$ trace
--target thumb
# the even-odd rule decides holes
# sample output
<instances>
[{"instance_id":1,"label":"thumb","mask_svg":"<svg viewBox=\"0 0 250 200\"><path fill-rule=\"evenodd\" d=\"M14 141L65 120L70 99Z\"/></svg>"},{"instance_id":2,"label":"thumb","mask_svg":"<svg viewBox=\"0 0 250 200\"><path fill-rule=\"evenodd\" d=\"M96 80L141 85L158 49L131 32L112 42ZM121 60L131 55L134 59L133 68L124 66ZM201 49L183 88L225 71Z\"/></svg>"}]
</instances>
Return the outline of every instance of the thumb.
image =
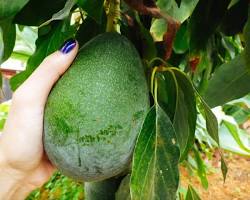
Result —
<instances>
[{"instance_id":1,"label":"thumb","mask_svg":"<svg viewBox=\"0 0 250 200\"><path fill-rule=\"evenodd\" d=\"M34 71L30 77L14 92L13 100L18 99L18 100L22 99L25 103L25 104L29 103L33 105L44 106L51 89L55 83L65 71L66 71L73 61L77 53L78 49L78 44L76 40L70 40L66 41L60 51L57 51L45 58L38 68Z\"/></svg>"}]
</instances>

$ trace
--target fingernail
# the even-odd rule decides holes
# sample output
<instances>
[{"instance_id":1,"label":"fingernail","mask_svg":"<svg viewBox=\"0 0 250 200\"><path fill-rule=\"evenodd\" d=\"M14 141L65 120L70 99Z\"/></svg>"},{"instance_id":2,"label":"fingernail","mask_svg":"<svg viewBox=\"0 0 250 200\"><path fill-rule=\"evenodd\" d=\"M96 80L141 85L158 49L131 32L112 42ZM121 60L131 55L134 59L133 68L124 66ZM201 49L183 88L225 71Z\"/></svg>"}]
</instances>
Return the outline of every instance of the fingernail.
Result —
<instances>
[{"instance_id":1,"label":"fingernail","mask_svg":"<svg viewBox=\"0 0 250 200\"><path fill-rule=\"evenodd\" d=\"M62 46L60 50L63 54L67 54L68 53L72 50L73 50L76 45L76 40L74 39L70 39L66 41Z\"/></svg>"}]
</instances>

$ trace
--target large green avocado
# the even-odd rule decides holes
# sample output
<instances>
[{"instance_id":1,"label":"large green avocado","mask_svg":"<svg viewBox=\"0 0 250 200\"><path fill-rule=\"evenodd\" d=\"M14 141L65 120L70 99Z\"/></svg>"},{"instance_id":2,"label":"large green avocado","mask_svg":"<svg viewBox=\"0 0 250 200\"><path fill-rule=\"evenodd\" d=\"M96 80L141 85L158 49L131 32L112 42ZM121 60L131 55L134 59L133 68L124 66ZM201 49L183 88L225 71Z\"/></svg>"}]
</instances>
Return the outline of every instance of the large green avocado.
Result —
<instances>
[{"instance_id":1,"label":"large green avocado","mask_svg":"<svg viewBox=\"0 0 250 200\"><path fill-rule=\"evenodd\" d=\"M75 179L83 181L100 181L118 174L126 168L130 162L136 139L141 127L146 114L149 108L148 90L143 68L139 55L133 45L124 37L116 33L104 33L94 38L83 46L72 65L60 79L51 91L46 105L44 121L44 144L46 153L53 164L63 173Z\"/></svg>"}]
</instances>

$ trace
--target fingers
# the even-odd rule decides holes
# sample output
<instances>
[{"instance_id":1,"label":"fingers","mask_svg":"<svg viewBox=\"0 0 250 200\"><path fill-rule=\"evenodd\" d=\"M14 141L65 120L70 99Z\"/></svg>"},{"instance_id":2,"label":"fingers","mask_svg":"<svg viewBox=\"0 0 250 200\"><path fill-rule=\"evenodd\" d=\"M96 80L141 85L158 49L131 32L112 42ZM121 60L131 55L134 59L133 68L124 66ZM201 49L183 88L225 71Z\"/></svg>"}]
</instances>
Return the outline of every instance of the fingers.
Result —
<instances>
[{"instance_id":1,"label":"fingers","mask_svg":"<svg viewBox=\"0 0 250 200\"><path fill-rule=\"evenodd\" d=\"M36 70L32 74L15 92L13 97L13 101L22 101L26 104L30 104L34 105L43 106L46 102L48 96L53 86L63 73L66 71L73 61L77 53L78 49L78 45L76 41L71 40L71 42L67 45L67 41L61 50L62 51L57 51L45 58L44 60Z\"/></svg>"}]
</instances>

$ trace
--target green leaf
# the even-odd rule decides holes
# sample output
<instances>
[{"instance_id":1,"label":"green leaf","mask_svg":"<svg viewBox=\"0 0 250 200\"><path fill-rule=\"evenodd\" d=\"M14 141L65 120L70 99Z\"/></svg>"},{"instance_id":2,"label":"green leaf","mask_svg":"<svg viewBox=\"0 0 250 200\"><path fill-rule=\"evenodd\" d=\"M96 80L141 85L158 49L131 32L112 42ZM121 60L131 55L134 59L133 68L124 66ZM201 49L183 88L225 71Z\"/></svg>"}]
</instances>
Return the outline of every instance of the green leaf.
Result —
<instances>
[{"instance_id":1,"label":"green leaf","mask_svg":"<svg viewBox=\"0 0 250 200\"><path fill-rule=\"evenodd\" d=\"M190 17L197 4L199 0L182 0L180 6L173 0L168 1L164 0L158 0L157 3L157 4L160 8L171 16L175 19L182 23L183 22L188 18Z\"/></svg>"},{"instance_id":2,"label":"green leaf","mask_svg":"<svg viewBox=\"0 0 250 200\"><path fill-rule=\"evenodd\" d=\"M12 19L6 19L1 21L0 22L0 64L9 58L13 50L15 44L16 36L16 30L15 26L12 22Z\"/></svg>"},{"instance_id":3,"label":"green leaf","mask_svg":"<svg viewBox=\"0 0 250 200\"><path fill-rule=\"evenodd\" d=\"M199 95L197 91L197 94L200 100L200 106L202 113L206 121L206 128L208 133L211 137L218 145L220 144L219 140L218 129L218 122L216 117L213 113L210 108L200 95Z\"/></svg>"},{"instance_id":4,"label":"green leaf","mask_svg":"<svg viewBox=\"0 0 250 200\"><path fill-rule=\"evenodd\" d=\"M70 15L70 12L73 7L76 3L76 0L67 0L67 1L63 9L56 13L52 15L52 18L40 25L40 27L43 26L47 25L51 22L55 20L62 20L66 18Z\"/></svg>"},{"instance_id":5,"label":"green leaf","mask_svg":"<svg viewBox=\"0 0 250 200\"><path fill-rule=\"evenodd\" d=\"M65 6L66 0L53 0L53 4L51 0L29 0L29 1L19 13L15 16L14 21L15 23L30 26L38 26L40 25L51 18L53 14L61 10Z\"/></svg>"},{"instance_id":6,"label":"green leaf","mask_svg":"<svg viewBox=\"0 0 250 200\"><path fill-rule=\"evenodd\" d=\"M173 126L169 118L162 108L157 104L151 108L145 120L137 141L133 158L131 181L130 186L132 198L133 200L137 200L141 199L146 200L151 200L162 199L171 200L176 199L176 192L178 187L179 181L178 160L179 162L179 149L176 144L175 133Z\"/></svg>"},{"instance_id":7,"label":"green leaf","mask_svg":"<svg viewBox=\"0 0 250 200\"><path fill-rule=\"evenodd\" d=\"M186 75L182 72L176 69L172 68L171 70L157 73L158 89L157 100L159 104L164 110L168 115L172 121L175 129L176 135L177 140L180 147L181 157L180 161L182 161L186 156L188 152L192 147L194 142L195 136L195 129L197 116L196 105L196 100L194 90L192 84Z\"/></svg>"},{"instance_id":8,"label":"green leaf","mask_svg":"<svg viewBox=\"0 0 250 200\"><path fill-rule=\"evenodd\" d=\"M152 24L151 28L150 29L151 34L152 34L155 41L163 41L163 37L164 35L167 31L167 25L165 20L163 19L155 19Z\"/></svg>"},{"instance_id":9,"label":"green leaf","mask_svg":"<svg viewBox=\"0 0 250 200\"><path fill-rule=\"evenodd\" d=\"M226 150L237 154L246 156L250 156L250 153L242 149L235 140L234 138L226 126L222 123L219 130L220 134L220 147ZM250 149L250 138L249 134L244 131L243 131L240 129L238 129L238 134L240 138L242 143L244 143L244 145L246 148Z\"/></svg>"},{"instance_id":10,"label":"green leaf","mask_svg":"<svg viewBox=\"0 0 250 200\"><path fill-rule=\"evenodd\" d=\"M204 96L203 94L204 99L208 104L211 107L222 105L230 101L244 96L250 92L250 74L249 69L247 69L245 65L245 61L243 55L241 54L234 58L234 59L227 63L222 64L214 73L212 77L208 82L208 86L204 92Z\"/></svg>"},{"instance_id":11,"label":"green leaf","mask_svg":"<svg viewBox=\"0 0 250 200\"><path fill-rule=\"evenodd\" d=\"M223 122L222 122L226 127L229 131L229 132L233 137L234 139L240 147L240 148L249 153L250 153L250 149L245 146L243 142L242 142L238 132L239 132L238 127L235 125L227 121L223 120Z\"/></svg>"},{"instance_id":12,"label":"green leaf","mask_svg":"<svg viewBox=\"0 0 250 200\"><path fill-rule=\"evenodd\" d=\"M167 13L175 19L182 23L191 16L191 15L197 4L199 0L182 0L180 6L173 0L168 1L164 0L158 0L157 3L158 7L162 9L161 10ZM162 41L163 39L163 35L166 33L167 29L166 23L165 20L161 19L158 19L154 20L150 30L156 41Z\"/></svg>"},{"instance_id":13,"label":"green leaf","mask_svg":"<svg viewBox=\"0 0 250 200\"><path fill-rule=\"evenodd\" d=\"M157 96L157 100L159 104L167 114L172 122L174 121L175 114L176 112L178 97L178 84L175 75L171 71L168 71L164 72L156 73L157 79L158 89L157 87L158 92Z\"/></svg>"},{"instance_id":14,"label":"green leaf","mask_svg":"<svg viewBox=\"0 0 250 200\"><path fill-rule=\"evenodd\" d=\"M239 2L241 0L231 0L230 5L229 3L228 9L229 9Z\"/></svg>"},{"instance_id":15,"label":"green leaf","mask_svg":"<svg viewBox=\"0 0 250 200\"><path fill-rule=\"evenodd\" d=\"M130 186L129 188L130 180L130 174L127 174L129 175L125 176L121 182L121 183L117 192L116 191L115 199L118 200L131 200L130 191Z\"/></svg>"},{"instance_id":16,"label":"green leaf","mask_svg":"<svg viewBox=\"0 0 250 200\"><path fill-rule=\"evenodd\" d=\"M12 90L14 90L18 88L32 73L39 65L42 62L44 58L53 52L57 50L58 50L65 40L70 38L73 37L76 31L75 27L71 26L70 27L70 23L69 19L67 19L54 24L54 25L49 33L45 35L39 37L36 42L37 47L35 53L29 58L26 69L25 71L18 74L11 79L10 82Z\"/></svg>"},{"instance_id":17,"label":"green leaf","mask_svg":"<svg viewBox=\"0 0 250 200\"><path fill-rule=\"evenodd\" d=\"M149 61L153 59L157 56L157 51L155 46L154 41L151 34L150 33L144 26L141 22L139 16L140 15L136 15L136 20L139 26L139 31L141 40L143 41L142 44L142 58Z\"/></svg>"},{"instance_id":18,"label":"green leaf","mask_svg":"<svg viewBox=\"0 0 250 200\"><path fill-rule=\"evenodd\" d=\"M0 20L4 20L2 19L10 17L14 15L24 7L26 3L28 3L29 0L0 0Z\"/></svg>"},{"instance_id":19,"label":"green leaf","mask_svg":"<svg viewBox=\"0 0 250 200\"><path fill-rule=\"evenodd\" d=\"M221 169L223 176L224 184L225 182L228 170L228 168L223 156L221 156Z\"/></svg>"},{"instance_id":20,"label":"green leaf","mask_svg":"<svg viewBox=\"0 0 250 200\"><path fill-rule=\"evenodd\" d=\"M242 32L245 24L247 20L248 12L248 0L241 0L230 7L230 9L226 11L225 16L224 16L220 26L220 30L225 34L231 36Z\"/></svg>"},{"instance_id":21,"label":"green leaf","mask_svg":"<svg viewBox=\"0 0 250 200\"><path fill-rule=\"evenodd\" d=\"M185 199L186 200L201 200L201 199L197 193L191 185L190 186L189 184L187 193Z\"/></svg>"},{"instance_id":22,"label":"green leaf","mask_svg":"<svg viewBox=\"0 0 250 200\"><path fill-rule=\"evenodd\" d=\"M193 148L194 154L194 158L196 162L197 166L197 173L201 181L203 187L206 189L208 188L208 182L206 174L206 167L200 155L200 152L195 148L197 147Z\"/></svg>"},{"instance_id":23,"label":"green leaf","mask_svg":"<svg viewBox=\"0 0 250 200\"><path fill-rule=\"evenodd\" d=\"M209 39L215 32L227 10L227 8L230 2L230 0L219 0L221 1L213 0L208 1L206 0L200 0L195 9L193 13L189 22L190 42L190 47L192 50L196 50L205 49Z\"/></svg>"},{"instance_id":24,"label":"green leaf","mask_svg":"<svg viewBox=\"0 0 250 200\"><path fill-rule=\"evenodd\" d=\"M104 0L78 0L78 4L83 10L87 12L87 14L99 23L101 23L102 17L104 10L103 6L104 2Z\"/></svg>"},{"instance_id":25,"label":"green leaf","mask_svg":"<svg viewBox=\"0 0 250 200\"><path fill-rule=\"evenodd\" d=\"M178 94L177 101L176 110L173 122L174 127L176 132L177 140L180 146L181 154L181 160L185 159L186 156L188 152L192 147L194 143L195 137L195 130L197 117L196 102L195 92L192 84L188 77L182 72L176 69L174 71L178 84Z\"/></svg>"},{"instance_id":26,"label":"green leaf","mask_svg":"<svg viewBox=\"0 0 250 200\"><path fill-rule=\"evenodd\" d=\"M186 52L189 48L189 37L187 29L187 24L185 23L183 24L182 24L176 35L174 42L174 47L173 45L174 52L178 54L182 54Z\"/></svg>"},{"instance_id":27,"label":"green leaf","mask_svg":"<svg viewBox=\"0 0 250 200\"><path fill-rule=\"evenodd\" d=\"M245 45L245 52L244 54L246 62L247 67L250 71L250 5L249 3L248 10L248 20L244 29L244 33Z\"/></svg>"},{"instance_id":28,"label":"green leaf","mask_svg":"<svg viewBox=\"0 0 250 200\"><path fill-rule=\"evenodd\" d=\"M80 26L80 27L76 35L76 38L78 42L80 47L90 40L91 39L97 35L101 33L105 32L105 27L97 23L93 18L89 17L87 17Z\"/></svg>"}]
</instances>

